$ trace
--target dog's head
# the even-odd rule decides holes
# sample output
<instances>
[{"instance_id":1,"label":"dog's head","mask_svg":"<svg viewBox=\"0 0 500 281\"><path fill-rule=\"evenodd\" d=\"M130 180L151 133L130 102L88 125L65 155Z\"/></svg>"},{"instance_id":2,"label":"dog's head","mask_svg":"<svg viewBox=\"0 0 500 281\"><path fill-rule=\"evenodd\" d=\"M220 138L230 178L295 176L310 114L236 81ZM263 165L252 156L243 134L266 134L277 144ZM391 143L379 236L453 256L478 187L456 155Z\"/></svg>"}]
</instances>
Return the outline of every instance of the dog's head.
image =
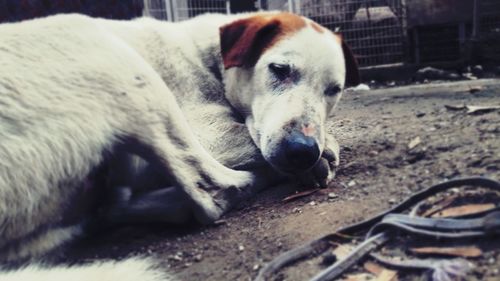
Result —
<instances>
[{"instance_id":1,"label":"dog's head","mask_svg":"<svg viewBox=\"0 0 500 281\"><path fill-rule=\"evenodd\" d=\"M359 76L356 62L352 54L340 36L335 34L306 18L287 13L271 13L255 15L233 22L220 28L221 53L225 69L225 79L226 95L231 104L244 116L252 138L266 160L277 169L286 173L304 172L312 167L319 160L325 144L325 120L334 108L345 86L359 84Z\"/></svg>"}]
</instances>

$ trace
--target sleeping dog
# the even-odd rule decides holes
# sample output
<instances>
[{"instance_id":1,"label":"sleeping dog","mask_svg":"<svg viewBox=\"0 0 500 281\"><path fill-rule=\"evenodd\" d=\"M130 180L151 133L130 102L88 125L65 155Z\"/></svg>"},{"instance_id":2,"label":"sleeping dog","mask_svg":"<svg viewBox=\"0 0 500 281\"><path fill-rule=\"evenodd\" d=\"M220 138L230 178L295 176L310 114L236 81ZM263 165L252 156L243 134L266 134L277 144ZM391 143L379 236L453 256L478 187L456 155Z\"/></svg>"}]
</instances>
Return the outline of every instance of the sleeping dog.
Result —
<instances>
[{"instance_id":1,"label":"sleeping dog","mask_svg":"<svg viewBox=\"0 0 500 281\"><path fill-rule=\"evenodd\" d=\"M234 15L206 15L178 23L168 23L146 18L130 21L95 19L80 15L62 15L0 26L0 188L0 262L8 262L41 255L82 234L84 225L105 193L114 195L105 212L107 221L122 223L142 221L181 222L193 218L202 223L213 222L238 202L288 175L297 175L319 185L325 185L333 176L333 169L338 163L339 148L334 138L325 133L325 121L334 109L345 87L359 83L357 66L349 49L340 37L306 18L287 13L271 12Z\"/></svg>"}]
</instances>

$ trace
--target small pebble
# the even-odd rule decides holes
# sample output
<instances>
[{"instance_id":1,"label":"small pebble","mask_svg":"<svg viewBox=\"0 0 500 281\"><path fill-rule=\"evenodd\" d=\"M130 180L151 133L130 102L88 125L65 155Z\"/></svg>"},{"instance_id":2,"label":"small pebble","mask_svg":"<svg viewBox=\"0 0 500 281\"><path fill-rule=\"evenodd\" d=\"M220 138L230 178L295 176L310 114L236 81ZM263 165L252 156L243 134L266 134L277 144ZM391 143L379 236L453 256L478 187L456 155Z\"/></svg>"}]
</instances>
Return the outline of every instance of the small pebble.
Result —
<instances>
[{"instance_id":1,"label":"small pebble","mask_svg":"<svg viewBox=\"0 0 500 281\"><path fill-rule=\"evenodd\" d=\"M397 202L398 201L394 198L390 198L389 201L389 203L393 204Z\"/></svg>"},{"instance_id":2,"label":"small pebble","mask_svg":"<svg viewBox=\"0 0 500 281\"><path fill-rule=\"evenodd\" d=\"M410 150L414 148L420 144L421 142L421 138L418 136L416 137L410 141L408 145L408 149L410 149Z\"/></svg>"},{"instance_id":3,"label":"small pebble","mask_svg":"<svg viewBox=\"0 0 500 281\"><path fill-rule=\"evenodd\" d=\"M245 250L245 247L243 245L239 245L238 250L241 252Z\"/></svg>"},{"instance_id":4,"label":"small pebble","mask_svg":"<svg viewBox=\"0 0 500 281\"><path fill-rule=\"evenodd\" d=\"M495 264L496 261L495 258L492 257L488 259L488 263L491 264Z\"/></svg>"},{"instance_id":5,"label":"small pebble","mask_svg":"<svg viewBox=\"0 0 500 281\"><path fill-rule=\"evenodd\" d=\"M217 226L219 225L223 225L228 223L226 222L228 221L222 219L218 220L214 221L214 222L213 224Z\"/></svg>"},{"instance_id":6,"label":"small pebble","mask_svg":"<svg viewBox=\"0 0 500 281\"><path fill-rule=\"evenodd\" d=\"M334 199L338 198L338 195L336 193L330 192L332 193L328 193L328 198L330 199Z\"/></svg>"},{"instance_id":7,"label":"small pebble","mask_svg":"<svg viewBox=\"0 0 500 281\"><path fill-rule=\"evenodd\" d=\"M194 261L199 262L202 260L202 256L203 255L199 254L194 257Z\"/></svg>"},{"instance_id":8,"label":"small pebble","mask_svg":"<svg viewBox=\"0 0 500 281\"><path fill-rule=\"evenodd\" d=\"M182 261L182 253L180 256L179 253L178 253L170 258L173 260L178 261Z\"/></svg>"},{"instance_id":9,"label":"small pebble","mask_svg":"<svg viewBox=\"0 0 500 281\"><path fill-rule=\"evenodd\" d=\"M349 181L347 185L348 187L352 187L356 185L356 182L354 180L350 180L352 181Z\"/></svg>"},{"instance_id":10,"label":"small pebble","mask_svg":"<svg viewBox=\"0 0 500 281\"><path fill-rule=\"evenodd\" d=\"M308 204L311 206L315 206L316 204L316 202L314 201L312 201Z\"/></svg>"},{"instance_id":11,"label":"small pebble","mask_svg":"<svg viewBox=\"0 0 500 281\"><path fill-rule=\"evenodd\" d=\"M376 152L378 151L372 150L368 152L368 155L372 157L376 156L380 153Z\"/></svg>"},{"instance_id":12,"label":"small pebble","mask_svg":"<svg viewBox=\"0 0 500 281\"><path fill-rule=\"evenodd\" d=\"M259 270L260 266L259 264L255 264L252 269L255 271Z\"/></svg>"}]
</instances>

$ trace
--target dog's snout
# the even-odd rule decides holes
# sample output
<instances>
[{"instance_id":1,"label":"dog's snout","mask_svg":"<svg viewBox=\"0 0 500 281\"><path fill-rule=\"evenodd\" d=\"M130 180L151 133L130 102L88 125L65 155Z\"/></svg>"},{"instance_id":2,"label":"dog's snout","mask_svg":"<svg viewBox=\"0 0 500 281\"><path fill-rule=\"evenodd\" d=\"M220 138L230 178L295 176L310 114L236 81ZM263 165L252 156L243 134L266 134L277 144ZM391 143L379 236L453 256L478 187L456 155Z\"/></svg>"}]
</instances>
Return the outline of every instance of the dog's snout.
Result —
<instances>
[{"instance_id":1,"label":"dog's snout","mask_svg":"<svg viewBox=\"0 0 500 281\"><path fill-rule=\"evenodd\" d=\"M286 157L288 161L293 168L297 170L306 170L312 167L317 161L319 159L320 153L319 147L316 141L313 137L307 136L302 133L294 132L286 139L285 152Z\"/></svg>"}]
</instances>

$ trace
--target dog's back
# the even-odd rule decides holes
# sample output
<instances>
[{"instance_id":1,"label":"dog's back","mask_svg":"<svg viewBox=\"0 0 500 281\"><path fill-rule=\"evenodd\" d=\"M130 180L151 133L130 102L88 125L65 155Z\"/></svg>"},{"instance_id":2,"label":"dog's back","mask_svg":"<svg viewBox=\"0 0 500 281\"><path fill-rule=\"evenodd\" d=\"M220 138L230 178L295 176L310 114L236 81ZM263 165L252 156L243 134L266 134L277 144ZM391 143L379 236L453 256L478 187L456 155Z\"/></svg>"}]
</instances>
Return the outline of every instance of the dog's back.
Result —
<instances>
[{"instance_id":1,"label":"dog's back","mask_svg":"<svg viewBox=\"0 0 500 281\"><path fill-rule=\"evenodd\" d=\"M100 24L98 20L78 15L64 15L19 23L0 25L0 134L0 264L26 260L43 254L80 235L82 231L83 213L74 213L85 209L89 195L96 196L96 188L93 177L108 151L113 151L113 140L120 138L129 126L134 126L134 115L158 110L154 108L148 108L145 101L157 87L163 86L163 81L141 57L118 37ZM169 276L154 269L154 263L147 259L133 258L118 262L101 262L73 267L52 267L42 264L0 273L0 280L145 280L149 281L172 280ZM132 103L134 108L127 108Z\"/></svg>"},{"instance_id":2,"label":"dog's back","mask_svg":"<svg viewBox=\"0 0 500 281\"><path fill-rule=\"evenodd\" d=\"M65 214L81 199L82 193L91 192L85 187L92 187L92 182L88 177L102 161L104 153L112 150L113 140L120 137L121 129L134 124L130 122L134 115L143 113L125 109L131 104L140 108L153 88L164 84L150 66L128 46L90 18L77 15L66 15L0 26L0 158L0 260L14 260L20 257L28 257L47 250L79 233L78 222L68 220ZM144 105L143 112L150 110Z\"/></svg>"}]
</instances>

